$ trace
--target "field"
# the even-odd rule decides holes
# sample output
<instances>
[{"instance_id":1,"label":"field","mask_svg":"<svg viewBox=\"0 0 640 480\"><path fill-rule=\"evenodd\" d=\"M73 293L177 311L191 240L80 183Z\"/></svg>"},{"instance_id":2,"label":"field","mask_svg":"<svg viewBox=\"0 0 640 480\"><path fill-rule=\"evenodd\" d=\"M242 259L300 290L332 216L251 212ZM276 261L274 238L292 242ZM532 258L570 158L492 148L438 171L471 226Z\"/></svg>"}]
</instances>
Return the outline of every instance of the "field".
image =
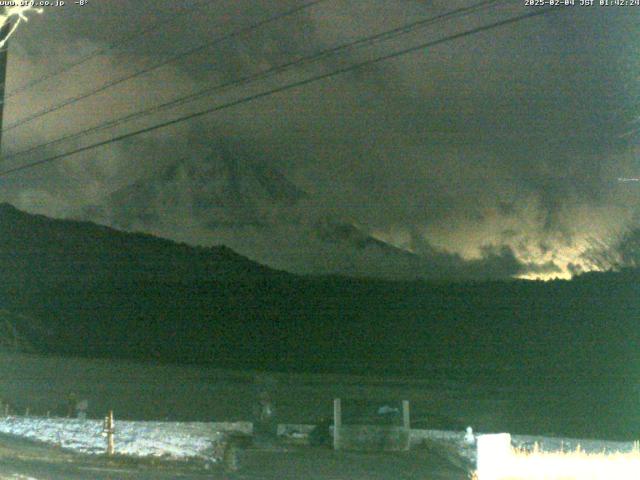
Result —
<instances>
[{"instance_id":1,"label":"field","mask_svg":"<svg viewBox=\"0 0 640 480\"><path fill-rule=\"evenodd\" d=\"M463 430L469 424L479 431L507 431L512 433L631 441L636 440L640 426L640 393L627 378L595 376L591 378L566 372L561 376L544 375L534 376L523 372L426 370L422 376L378 376L372 370L368 376L329 374L266 374L201 366L162 365L137 362L6 354L0 354L0 399L9 403L15 412L22 413L28 408L34 414L66 415L69 396L89 400L88 417L101 418L111 409L118 419L188 421L243 421L251 418L261 384L268 383L277 409L277 420L282 423L313 423L332 414L332 400L337 397L364 399L380 402L407 399L411 401L412 427Z\"/></svg>"},{"instance_id":2,"label":"field","mask_svg":"<svg viewBox=\"0 0 640 480\"><path fill-rule=\"evenodd\" d=\"M477 375L432 374L422 378L363 376L335 374L296 374L241 371L199 366L162 365L135 362L43 357L21 354L1 354L0 398L17 414L65 416L70 398L88 400L88 418L101 419L110 408L115 413L116 421L133 420L181 422L252 421L259 391L268 387L272 396L278 422L313 424L331 416L333 398L367 400L382 403L405 399L411 402L412 427L462 432L468 424L482 432L507 431L517 434L582 437L600 427L582 414L592 403L581 404L583 397L575 383L565 385L557 379L541 389L533 381L513 383L510 388ZM347 479L428 478L457 479L468 478L468 469L455 454L437 442L431 442L405 453L389 454L362 454L291 446L251 449L244 453L241 471L225 478L285 479L290 478ZM111 478L106 474L83 476L82 468L131 470L131 466L105 467L104 461L77 456L74 462L59 461L60 450L38 445L27 448L49 449L47 454L24 460L22 441L4 438L1 443L4 449L2 464L10 466L10 471L36 478ZM202 465L181 462L150 466L142 462L127 474L120 472L116 478L204 478ZM71 470L61 474L46 473L60 471L60 464ZM152 475L157 468L174 473ZM207 478L215 478L220 472L210 471Z\"/></svg>"}]
</instances>

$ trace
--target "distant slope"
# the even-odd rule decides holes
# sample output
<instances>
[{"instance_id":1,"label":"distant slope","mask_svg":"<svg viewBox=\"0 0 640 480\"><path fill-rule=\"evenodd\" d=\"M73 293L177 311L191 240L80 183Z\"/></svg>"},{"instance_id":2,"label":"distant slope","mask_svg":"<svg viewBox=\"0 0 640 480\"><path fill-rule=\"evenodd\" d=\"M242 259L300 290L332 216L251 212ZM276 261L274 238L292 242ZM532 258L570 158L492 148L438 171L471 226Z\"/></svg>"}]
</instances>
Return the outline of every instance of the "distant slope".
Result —
<instances>
[{"instance_id":1,"label":"distant slope","mask_svg":"<svg viewBox=\"0 0 640 480\"><path fill-rule=\"evenodd\" d=\"M290 221L288 210L306 197L306 193L287 180L280 172L262 163L226 154L212 154L210 158L183 158L170 163L156 176L141 179L111 194L103 207L97 207L86 213L103 217L117 227L128 229L160 225L174 222L187 215L211 229L223 227L265 227L269 224L280 221Z\"/></svg>"},{"instance_id":2,"label":"distant slope","mask_svg":"<svg viewBox=\"0 0 640 480\"><path fill-rule=\"evenodd\" d=\"M51 332L36 318L12 312L5 309L0 309L0 351L16 353L17 352L36 352L37 350L32 344L29 338L47 338Z\"/></svg>"},{"instance_id":3,"label":"distant slope","mask_svg":"<svg viewBox=\"0 0 640 480\"><path fill-rule=\"evenodd\" d=\"M155 175L139 179L126 187L116 190L98 204L85 208L75 216L124 230L146 232L195 245L224 244L260 263L300 274L337 274L401 279L411 279L433 275L435 270L428 271L425 260L414 254L373 238L360 228L343 219L335 218L315 199L293 183L264 159L251 159L230 150L223 142L206 157L183 158L171 161Z\"/></svg>"},{"instance_id":4,"label":"distant slope","mask_svg":"<svg viewBox=\"0 0 640 480\"><path fill-rule=\"evenodd\" d=\"M419 235L412 239L413 249L400 248L373 236L356 218L340 218L333 207L296 185L274 166L278 162L263 152L247 152L248 145L234 145L227 139L220 139L206 155L198 154L176 159L165 159L159 168L112 192L92 205L84 207L70 216L133 232L143 232L194 245L224 245L261 264L298 274L341 275L399 280L428 279L509 279L533 267L518 260L511 249L486 247L478 259L464 259L459 255L435 248Z\"/></svg>"},{"instance_id":5,"label":"distant slope","mask_svg":"<svg viewBox=\"0 0 640 480\"><path fill-rule=\"evenodd\" d=\"M206 278L235 278L275 274L273 270L255 263L225 247L198 248L179 244L149 235L125 233L86 222L49 219L45 216L25 214L9 204L0 204L0 263L3 267L4 284L19 284L23 282L53 283L86 281L107 276L121 277L138 276L179 279Z\"/></svg>"}]
</instances>

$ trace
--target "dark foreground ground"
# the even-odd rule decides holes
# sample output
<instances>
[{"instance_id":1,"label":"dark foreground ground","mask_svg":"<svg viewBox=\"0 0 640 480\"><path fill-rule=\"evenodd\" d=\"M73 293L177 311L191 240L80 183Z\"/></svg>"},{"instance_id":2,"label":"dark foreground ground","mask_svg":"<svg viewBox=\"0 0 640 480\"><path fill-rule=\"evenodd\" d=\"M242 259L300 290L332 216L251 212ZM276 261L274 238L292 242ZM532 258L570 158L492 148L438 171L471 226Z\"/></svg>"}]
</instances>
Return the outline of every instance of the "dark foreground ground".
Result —
<instances>
[{"instance_id":1,"label":"dark foreground ground","mask_svg":"<svg viewBox=\"0 0 640 480\"><path fill-rule=\"evenodd\" d=\"M381 403L406 399L411 402L411 423L413 428L463 431L467 425L479 432L508 432L516 434L629 441L640 439L640 377L623 376L614 371L607 376L593 374L587 371L570 371L559 365L555 375L536 375L523 371L488 368L471 371L437 368L426 364L422 375L384 376L371 367L367 375L276 373L266 374L258 372L223 369L210 366L166 365L127 361L53 357L0 353L0 401L9 403L15 413L24 414L27 409L34 415L67 415L69 397L88 400L88 418L102 419L110 409L114 411L116 419L219 422L224 421L252 421L260 390L266 388L276 409L276 422L314 424L332 415L333 398Z\"/></svg>"},{"instance_id":2,"label":"dark foreground ground","mask_svg":"<svg viewBox=\"0 0 640 480\"><path fill-rule=\"evenodd\" d=\"M288 448L253 448L242 452L240 471L230 473L217 466L207 467L201 462L175 462L155 460L111 459L103 457L80 455L37 443L0 435L0 480L142 480L195 479L230 480L297 480L301 479L336 480L397 480L406 479L461 480L469 478L465 468L450 461L443 451L421 448L405 453L371 454L348 452L335 452L331 450L306 447Z\"/></svg>"},{"instance_id":3,"label":"dark foreground ground","mask_svg":"<svg viewBox=\"0 0 640 480\"><path fill-rule=\"evenodd\" d=\"M404 399L411 401L411 427L463 431L467 424L479 432L504 431L516 434L615 439L622 434L636 440L640 418L637 407L640 391L627 388L634 379L622 377L605 378L558 370L564 375L539 377L516 371L470 372L434 370L421 376L384 376L372 371L366 376L327 374L262 373L197 366L163 365L122 361L46 357L18 354L0 354L0 399L9 404L14 412L23 413L28 408L32 415L65 415L69 397L89 400L89 418L101 418L112 408L117 419L214 422L252 420L260 390L268 389L276 407L276 422L315 424L331 416L333 399L356 400L378 403ZM368 454L307 447L250 448L241 455L241 470L228 474L216 466L208 468L201 462L175 462L89 457L7 436L0 436L0 480L153 479L359 480L435 479L460 480L469 478L469 466L437 447L419 447L402 454Z\"/></svg>"}]
</instances>

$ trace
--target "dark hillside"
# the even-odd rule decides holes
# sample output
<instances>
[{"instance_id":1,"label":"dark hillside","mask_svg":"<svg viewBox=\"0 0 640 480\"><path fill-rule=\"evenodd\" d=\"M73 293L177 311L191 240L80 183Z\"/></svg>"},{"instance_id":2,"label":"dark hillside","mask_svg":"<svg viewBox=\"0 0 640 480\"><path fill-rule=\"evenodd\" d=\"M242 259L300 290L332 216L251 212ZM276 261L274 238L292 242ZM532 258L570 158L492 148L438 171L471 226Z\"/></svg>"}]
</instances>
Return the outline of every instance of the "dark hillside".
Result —
<instances>
[{"instance_id":1,"label":"dark hillside","mask_svg":"<svg viewBox=\"0 0 640 480\"><path fill-rule=\"evenodd\" d=\"M263 267L225 248L195 248L144 235L128 234L87 223L53 220L20 212L7 204L0 207L0 268L3 276L0 291L5 308L36 318L53 332L30 341L49 352L95 356L154 358L166 361L211 362L225 365L307 369L361 370L373 367L386 370L419 371L433 367L485 369L490 371L497 367L536 370L620 371L631 368L638 359L640 296L640 274L634 270L583 275L572 281L454 283L396 282L338 277L301 277Z\"/></svg>"}]
</instances>

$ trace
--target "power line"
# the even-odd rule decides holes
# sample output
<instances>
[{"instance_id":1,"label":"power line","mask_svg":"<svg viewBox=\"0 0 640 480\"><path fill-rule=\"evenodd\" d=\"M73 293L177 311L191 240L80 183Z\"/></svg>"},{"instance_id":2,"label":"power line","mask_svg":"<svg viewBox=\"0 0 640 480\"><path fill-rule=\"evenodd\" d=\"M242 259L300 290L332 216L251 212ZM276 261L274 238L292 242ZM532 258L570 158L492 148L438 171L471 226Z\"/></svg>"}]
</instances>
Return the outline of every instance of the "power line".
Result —
<instances>
[{"instance_id":1,"label":"power line","mask_svg":"<svg viewBox=\"0 0 640 480\"><path fill-rule=\"evenodd\" d=\"M134 40L145 36L156 30L162 26L173 22L179 17L193 15L194 12L204 7L208 4L208 0L199 0L195 3L201 3L201 5L196 5L185 11L175 13L170 18L158 21L147 28L143 30L135 32L121 39L102 48L97 49L90 53L72 62L63 65L59 68L34 79L6 94L4 100L0 100L0 105L7 103L10 98L43 82L68 71L110 51L113 50Z\"/></svg>"},{"instance_id":2,"label":"power line","mask_svg":"<svg viewBox=\"0 0 640 480\"><path fill-rule=\"evenodd\" d=\"M116 80L107 83L89 92L70 98L51 107L25 117L4 128L1 132L6 132L32 121L38 118L95 95L117 85L153 71L183 58L194 54L222 42L250 32L268 24L289 16L328 0L312 0L300 6L295 7L284 12L239 29L181 53L170 57L153 65Z\"/></svg>"},{"instance_id":3,"label":"power line","mask_svg":"<svg viewBox=\"0 0 640 480\"><path fill-rule=\"evenodd\" d=\"M275 66L260 72L237 79L212 86L191 94L145 109L127 115L81 131L66 135L50 141L24 149L7 156L4 160L9 160L45 147L53 145L105 129L117 126L137 118L149 115L168 108L179 106L214 92L264 79L286 70L290 68L313 62L347 49L363 45L387 40L411 33L417 30L454 17L470 14L505 2L507 0L485 0L473 5L452 10L436 16L424 19L370 36L365 37L323 50L315 54Z\"/></svg>"},{"instance_id":4,"label":"power line","mask_svg":"<svg viewBox=\"0 0 640 480\"><path fill-rule=\"evenodd\" d=\"M187 121L219 111L299 87L313 83L377 63L395 58L420 50L431 47L521 21L526 19L559 11L558 8L551 7L537 10L451 35L435 40L404 49L326 73L291 83L210 108L145 128L127 133L102 141L66 152L48 157L44 159L9 169L0 172L0 177L26 170L99 147Z\"/></svg>"}]
</instances>

